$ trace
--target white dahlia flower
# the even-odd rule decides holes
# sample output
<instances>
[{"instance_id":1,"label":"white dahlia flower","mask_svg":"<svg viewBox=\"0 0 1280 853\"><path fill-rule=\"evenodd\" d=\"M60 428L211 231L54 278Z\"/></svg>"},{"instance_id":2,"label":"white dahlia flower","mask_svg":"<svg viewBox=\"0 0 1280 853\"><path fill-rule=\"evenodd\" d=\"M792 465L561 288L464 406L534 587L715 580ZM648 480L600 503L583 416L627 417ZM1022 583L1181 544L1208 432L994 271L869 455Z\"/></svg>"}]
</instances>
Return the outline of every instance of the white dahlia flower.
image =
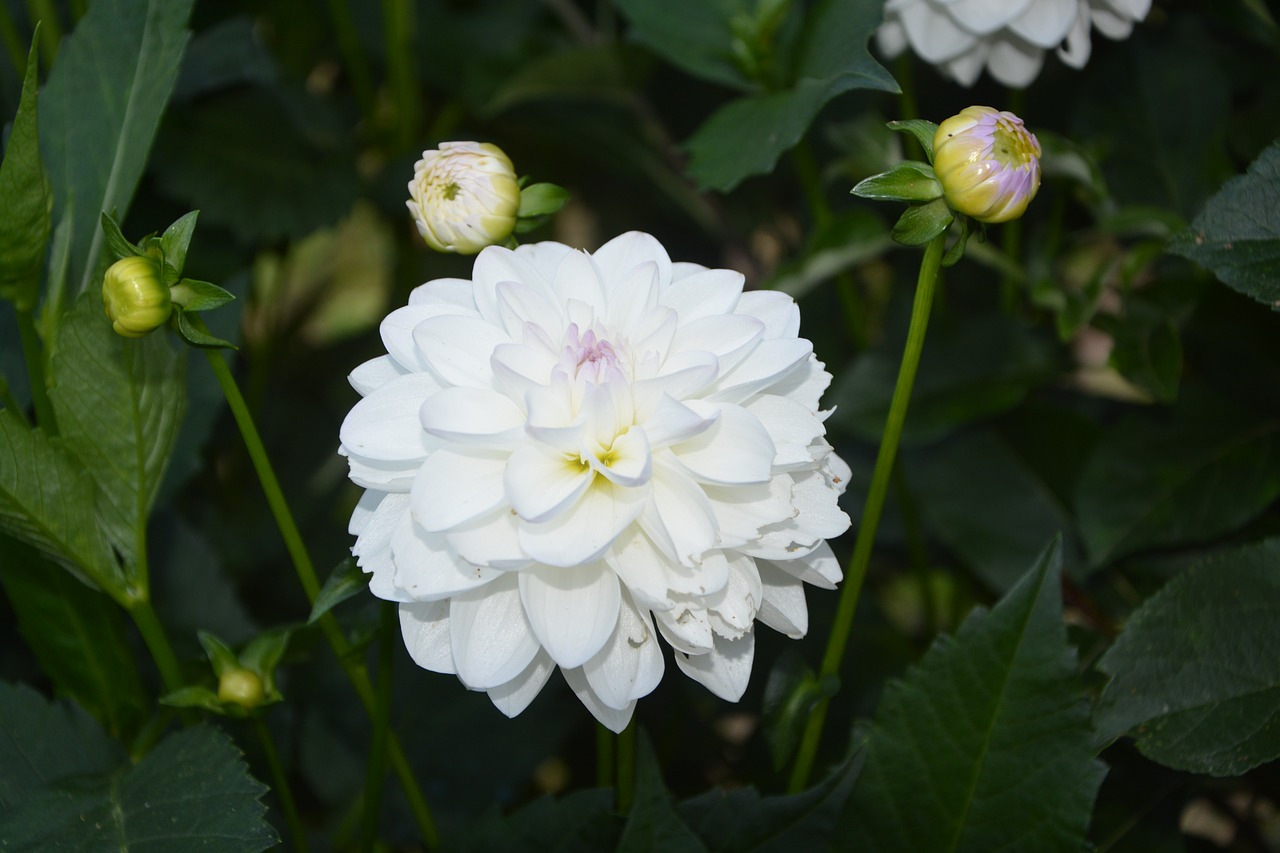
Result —
<instances>
[{"instance_id":1,"label":"white dahlia flower","mask_svg":"<svg viewBox=\"0 0 1280 853\"><path fill-rule=\"evenodd\" d=\"M1106 37L1117 40L1129 37L1134 22L1143 20L1150 10L1151 0L886 0L884 22L877 31L878 49L892 59L909 46L917 55L963 85L972 86L985 67L994 79L1010 87L1028 86L1040 72L1045 50L1056 49L1061 60L1075 68L1083 68L1091 53L1090 28L1095 28Z\"/></svg>"},{"instance_id":2,"label":"white dahlia flower","mask_svg":"<svg viewBox=\"0 0 1280 853\"><path fill-rule=\"evenodd\" d=\"M341 426L341 452L349 457L351 479L366 490L351 519L355 553L377 596L399 602L404 641L415 662L430 671L453 673L511 717L528 706L556 667L593 716L617 732L629 722L636 700L655 689L665 671L658 633L673 647L677 667L719 696L735 702L746 688L752 666L755 619L793 638L808 630L803 582L832 589L842 574L826 539L844 533L850 520L836 505L849 471L825 440L819 398L831 379L799 333L799 311L790 297L776 292L744 292L741 274L672 261L652 236L629 232L590 254L553 242L484 250L476 259L472 280L440 279L424 284L380 325L388 354L359 366L349 378L362 397Z\"/></svg>"}]
</instances>

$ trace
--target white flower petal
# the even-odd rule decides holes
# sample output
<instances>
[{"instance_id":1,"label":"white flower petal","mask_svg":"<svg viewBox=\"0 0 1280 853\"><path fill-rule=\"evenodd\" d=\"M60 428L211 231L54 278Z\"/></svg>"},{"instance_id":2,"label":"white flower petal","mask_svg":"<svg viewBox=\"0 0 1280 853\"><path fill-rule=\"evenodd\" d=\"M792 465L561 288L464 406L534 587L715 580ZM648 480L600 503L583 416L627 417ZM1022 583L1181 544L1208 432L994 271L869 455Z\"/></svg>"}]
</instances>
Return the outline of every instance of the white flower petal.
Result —
<instances>
[{"instance_id":1,"label":"white flower petal","mask_svg":"<svg viewBox=\"0 0 1280 853\"><path fill-rule=\"evenodd\" d=\"M686 603L677 603L672 611L654 611L653 615L660 632L670 645L678 651L693 655L709 653L714 646L714 636L705 610Z\"/></svg>"},{"instance_id":2,"label":"white flower petal","mask_svg":"<svg viewBox=\"0 0 1280 853\"><path fill-rule=\"evenodd\" d=\"M738 547L754 540L762 528L793 516L794 510L791 501L792 477L780 473L767 483L728 487L704 485L703 490L709 501L718 527L722 547Z\"/></svg>"},{"instance_id":3,"label":"white flower petal","mask_svg":"<svg viewBox=\"0 0 1280 853\"><path fill-rule=\"evenodd\" d=\"M701 482L721 484L743 484L767 482L771 476L771 467L775 454L775 446L765 428L755 416L740 406L725 403L712 405L701 401L689 401L689 407L705 418L715 417L715 421L709 428L695 436L670 448L677 460Z\"/></svg>"},{"instance_id":4,"label":"white flower petal","mask_svg":"<svg viewBox=\"0 0 1280 853\"><path fill-rule=\"evenodd\" d=\"M417 415L422 403L439 390L439 384L428 374L414 373L399 377L385 384L356 403L344 420L340 430L340 439L344 447L365 459L388 462L422 460L440 443L424 431Z\"/></svg>"},{"instance_id":5,"label":"white flower petal","mask_svg":"<svg viewBox=\"0 0 1280 853\"><path fill-rule=\"evenodd\" d=\"M1090 22L1090 13L1087 4L1081 3L1079 7L1076 19L1063 44L1056 53L1062 61L1071 67L1078 69L1083 68L1091 55Z\"/></svg>"},{"instance_id":6,"label":"white flower petal","mask_svg":"<svg viewBox=\"0 0 1280 853\"><path fill-rule=\"evenodd\" d=\"M611 635L618 619L620 600L620 591L617 576L602 561L569 568L534 567L518 573L520 595L532 629L549 655L564 669L580 666L597 653Z\"/></svg>"},{"instance_id":7,"label":"white flower petal","mask_svg":"<svg viewBox=\"0 0 1280 853\"><path fill-rule=\"evenodd\" d=\"M1038 75L1043 63L1043 50L1020 38L1010 36L996 41L991 45L987 68L991 76L1004 85L1019 88L1029 85Z\"/></svg>"},{"instance_id":8,"label":"white flower petal","mask_svg":"<svg viewBox=\"0 0 1280 853\"><path fill-rule=\"evenodd\" d=\"M590 486L595 476L591 468L575 456L571 457L560 451L540 443L529 443L513 452L506 464L503 479L506 497L518 515L527 521L542 522L549 520L573 505Z\"/></svg>"},{"instance_id":9,"label":"white flower petal","mask_svg":"<svg viewBox=\"0 0 1280 853\"><path fill-rule=\"evenodd\" d=\"M505 573L483 588L467 591L451 597L449 605L450 636L454 662L459 678L471 689L489 689L503 685L520 675L533 660L541 647L525 616L515 573Z\"/></svg>"},{"instance_id":10,"label":"white flower petal","mask_svg":"<svg viewBox=\"0 0 1280 853\"><path fill-rule=\"evenodd\" d=\"M562 313L549 296L519 282L513 281L500 281L496 288L498 312L503 325L513 340L521 338L525 323L531 323L545 330L554 336L562 335L565 325Z\"/></svg>"},{"instance_id":11,"label":"white flower petal","mask_svg":"<svg viewBox=\"0 0 1280 853\"><path fill-rule=\"evenodd\" d=\"M763 597L755 617L761 622L789 637L799 639L806 635L808 627L808 614L804 591L804 582L766 561L757 561L757 567L762 584Z\"/></svg>"},{"instance_id":12,"label":"white flower petal","mask_svg":"<svg viewBox=\"0 0 1280 853\"><path fill-rule=\"evenodd\" d=\"M396 585L415 600L429 601L444 598L482 586L499 577L500 573L491 569L468 565L449 548L443 537L423 531L412 519L410 513L405 513L392 536L391 549L396 567Z\"/></svg>"},{"instance_id":13,"label":"white flower petal","mask_svg":"<svg viewBox=\"0 0 1280 853\"><path fill-rule=\"evenodd\" d=\"M369 591L376 597L385 601L401 603L412 601L412 597L395 585L397 571L390 547L368 554L361 558L360 566L366 574L370 574Z\"/></svg>"},{"instance_id":14,"label":"white flower petal","mask_svg":"<svg viewBox=\"0 0 1280 853\"><path fill-rule=\"evenodd\" d=\"M671 345L668 361L676 353L690 351L710 352L716 356L720 371L726 372L749 353L751 349L763 336L764 323L753 317L734 314L725 314L701 318L688 323L682 323Z\"/></svg>"},{"instance_id":15,"label":"white flower petal","mask_svg":"<svg viewBox=\"0 0 1280 853\"><path fill-rule=\"evenodd\" d=\"M449 615L450 606L448 600L402 603L399 607L399 616L404 643L411 657L417 665L430 671L447 674L455 674L451 647Z\"/></svg>"},{"instance_id":16,"label":"white flower petal","mask_svg":"<svg viewBox=\"0 0 1280 853\"><path fill-rule=\"evenodd\" d=\"M590 307L593 318L603 315L606 305L600 273L590 255L579 251L566 254L557 269L552 285L560 304L568 306L573 300ZM581 329L585 331L585 324Z\"/></svg>"},{"instance_id":17,"label":"white flower petal","mask_svg":"<svg viewBox=\"0 0 1280 853\"><path fill-rule=\"evenodd\" d=\"M735 271L718 269L713 270L707 269L682 278L660 296L660 303L676 311L679 315L682 326L703 317L730 314L742 293L745 279L743 275Z\"/></svg>"},{"instance_id":18,"label":"white flower petal","mask_svg":"<svg viewBox=\"0 0 1280 853\"><path fill-rule=\"evenodd\" d=\"M638 487L648 482L652 473L650 447L644 428L637 426L633 426L614 440L603 460L592 460L593 466L599 473L617 485L627 487Z\"/></svg>"},{"instance_id":19,"label":"white flower petal","mask_svg":"<svg viewBox=\"0 0 1280 853\"><path fill-rule=\"evenodd\" d=\"M374 520L378 516L379 510L390 493L370 489L365 492L358 501L348 525L348 533L360 537ZM377 544L373 546L374 551L389 544L391 526L387 526L385 536L380 536Z\"/></svg>"},{"instance_id":20,"label":"white flower petal","mask_svg":"<svg viewBox=\"0 0 1280 853\"><path fill-rule=\"evenodd\" d=\"M703 554L716 545L716 530L714 514L704 492L691 477L675 466L674 461L664 462L662 456L656 456L654 464L654 473L649 485L653 495L643 508L640 524L653 541L673 558L686 565L693 565Z\"/></svg>"},{"instance_id":21,"label":"white flower petal","mask_svg":"<svg viewBox=\"0 0 1280 853\"><path fill-rule=\"evenodd\" d=\"M409 371L390 356L381 356L365 362L356 368L348 377L348 381L361 396L366 396L378 388L394 379L406 374Z\"/></svg>"},{"instance_id":22,"label":"white flower petal","mask_svg":"<svg viewBox=\"0 0 1280 853\"><path fill-rule=\"evenodd\" d=\"M540 650L525 670L515 678L505 684L489 689L487 694L495 706L509 718L513 718L522 712L540 692L556 667L554 662L545 651Z\"/></svg>"},{"instance_id":23,"label":"white flower petal","mask_svg":"<svg viewBox=\"0 0 1280 853\"><path fill-rule=\"evenodd\" d=\"M891 59L900 55L907 47L907 40L906 33L900 22L895 18L886 20L875 32L877 50L885 57Z\"/></svg>"},{"instance_id":24,"label":"white flower petal","mask_svg":"<svg viewBox=\"0 0 1280 853\"><path fill-rule=\"evenodd\" d=\"M821 396L831 384L832 376L825 369L825 365L811 354L801 366L791 371L779 380L768 386L767 394L786 397L800 404L810 411L818 412Z\"/></svg>"},{"instance_id":25,"label":"white flower petal","mask_svg":"<svg viewBox=\"0 0 1280 853\"><path fill-rule=\"evenodd\" d=\"M811 443L825 435L825 429L812 411L792 398L770 394L758 396L744 405L745 410L757 419L772 440L775 450L772 462L774 468L779 470L811 465L813 458L810 448Z\"/></svg>"},{"instance_id":26,"label":"white flower petal","mask_svg":"<svg viewBox=\"0 0 1280 853\"><path fill-rule=\"evenodd\" d=\"M554 566L576 566L599 558L613 541L644 509L648 487L632 488L617 486L605 478L596 476L570 511L565 511L548 521L540 524L522 521L519 530L519 541L526 554L534 560Z\"/></svg>"},{"instance_id":27,"label":"white flower petal","mask_svg":"<svg viewBox=\"0 0 1280 853\"><path fill-rule=\"evenodd\" d=\"M656 274L655 284L659 290L664 290L669 285L672 275L672 263L664 247L652 235L632 231L618 236L601 246L592 256L603 278L607 295L612 302L620 297L619 291L628 281L634 281L630 277L636 268L651 263Z\"/></svg>"},{"instance_id":28,"label":"white flower petal","mask_svg":"<svg viewBox=\"0 0 1280 853\"><path fill-rule=\"evenodd\" d=\"M690 398L707 388L719 374L719 361L713 354L700 351L688 351L674 355L663 367L661 374L655 377L634 382L632 386L637 417L644 420L654 412L664 395L680 402Z\"/></svg>"},{"instance_id":29,"label":"white flower petal","mask_svg":"<svg viewBox=\"0 0 1280 853\"><path fill-rule=\"evenodd\" d=\"M750 354L730 371L720 377L713 390L704 396L707 400L737 403L745 402L752 395L782 381L787 375L812 355L812 344L805 339L764 340L752 350Z\"/></svg>"},{"instance_id":30,"label":"white flower petal","mask_svg":"<svg viewBox=\"0 0 1280 853\"><path fill-rule=\"evenodd\" d=\"M976 36L956 23L948 14L940 13L927 3L923 2L903 7L899 14L899 18L914 52L928 63L938 63L947 61L969 51L978 41Z\"/></svg>"},{"instance_id":31,"label":"white flower petal","mask_svg":"<svg viewBox=\"0 0 1280 853\"><path fill-rule=\"evenodd\" d=\"M981 42L965 53L952 59L942 63L942 70L962 86L969 87L973 85L981 75L985 67L990 50L989 43Z\"/></svg>"},{"instance_id":32,"label":"white flower petal","mask_svg":"<svg viewBox=\"0 0 1280 853\"><path fill-rule=\"evenodd\" d=\"M750 630L763 597L762 582L754 560L748 556L737 555L728 561L728 583L718 592L706 597L705 601L713 631L720 636L729 639L737 639Z\"/></svg>"},{"instance_id":33,"label":"white flower petal","mask_svg":"<svg viewBox=\"0 0 1280 853\"><path fill-rule=\"evenodd\" d=\"M520 545L518 538L518 518L511 509L501 506L493 512L451 529L444 534L449 544L463 560L473 565L483 566L505 571L519 569L529 565L531 561Z\"/></svg>"},{"instance_id":34,"label":"white flower petal","mask_svg":"<svg viewBox=\"0 0 1280 853\"><path fill-rule=\"evenodd\" d=\"M1100 0L1090 0L1090 18L1092 26L1109 39L1120 40L1127 38L1132 30L1133 22L1131 18L1117 12L1111 4Z\"/></svg>"},{"instance_id":35,"label":"white flower petal","mask_svg":"<svg viewBox=\"0 0 1280 853\"><path fill-rule=\"evenodd\" d=\"M1041 48L1048 49L1056 47L1066 37L1077 18L1079 5L1078 0L1054 0L1050 2L1041 0L1030 4L1023 14L1008 25L1012 32Z\"/></svg>"},{"instance_id":36,"label":"white flower petal","mask_svg":"<svg viewBox=\"0 0 1280 853\"><path fill-rule=\"evenodd\" d=\"M392 461L368 460L358 455L352 455L344 448L339 448L339 455L349 456L349 477L353 483L364 488L397 493L406 493L410 490L420 460Z\"/></svg>"},{"instance_id":37,"label":"white flower petal","mask_svg":"<svg viewBox=\"0 0 1280 853\"><path fill-rule=\"evenodd\" d=\"M550 294L549 277L539 272L528 256L497 246L489 246L478 254L472 270L473 296L480 317L496 324L501 322L501 315L498 306L497 286L503 281L518 282L546 294Z\"/></svg>"},{"instance_id":38,"label":"white flower petal","mask_svg":"<svg viewBox=\"0 0 1280 853\"><path fill-rule=\"evenodd\" d=\"M468 310L456 305L444 305L433 303L410 304L392 312L380 323L380 334L390 356L406 370L417 372L425 370L427 366L413 339L413 330L424 320L441 316L476 316L474 309Z\"/></svg>"},{"instance_id":39,"label":"white flower petal","mask_svg":"<svg viewBox=\"0 0 1280 853\"><path fill-rule=\"evenodd\" d=\"M793 560L757 560L757 566L770 564L802 581L824 589L835 589L843 577L840 565L829 544L823 542L809 554Z\"/></svg>"},{"instance_id":40,"label":"white flower petal","mask_svg":"<svg viewBox=\"0 0 1280 853\"><path fill-rule=\"evenodd\" d=\"M635 700L649 694L659 683L664 670L664 659L651 618L637 609L628 596L623 596L615 630L604 646L582 666L582 671L591 687L602 703L608 707L620 710L625 709Z\"/></svg>"},{"instance_id":41,"label":"white flower petal","mask_svg":"<svg viewBox=\"0 0 1280 853\"><path fill-rule=\"evenodd\" d=\"M807 551L817 542L842 535L852 522L837 505L835 492L828 484L822 471L803 471L788 474L793 480L791 501L797 513L794 518L772 525L761 533L757 543L741 548L742 552L768 559L787 559L792 556L798 556L797 551Z\"/></svg>"},{"instance_id":42,"label":"white flower petal","mask_svg":"<svg viewBox=\"0 0 1280 853\"><path fill-rule=\"evenodd\" d=\"M604 704L591 687L581 668L565 669L561 668L561 672L565 680L578 698L597 721L613 732L620 733L628 726L634 712L635 702L631 702L623 709L614 709Z\"/></svg>"},{"instance_id":43,"label":"white flower petal","mask_svg":"<svg viewBox=\"0 0 1280 853\"><path fill-rule=\"evenodd\" d=\"M432 454L422 465L410 494L413 519L426 530L433 533L448 530L485 514L504 503L503 475L506 464L505 456L491 452L459 448L458 451L440 450Z\"/></svg>"},{"instance_id":44,"label":"white flower petal","mask_svg":"<svg viewBox=\"0 0 1280 853\"><path fill-rule=\"evenodd\" d=\"M977 35L988 35L1007 26L1012 22L1022 16L1029 6L1033 5L1032 0L955 0L947 6L948 13L960 26ZM1058 0L1037 0L1039 5L1058 2Z\"/></svg>"},{"instance_id":45,"label":"white flower petal","mask_svg":"<svg viewBox=\"0 0 1280 853\"><path fill-rule=\"evenodd\" d=\"M473 283L469 280L456 278L443 278L430 281L415 288L409 293L408 305L432 304L437 305L452 305L462 309L461 313L475 315L477 310L475 304Z\"/></svg>"},{"instance_id":46,"label":"white flower petal","mask_svg":"<svg viewBox=\"0 0 1280 853\"><path fill-rule=\"evenodd\" d=\"M638 525L632 525L626 532L618 537L603 558L636 601L648 609L668 609L672 606L667 596L668 588L664 566L668 562L666 557L654 546Z\"/></svg>"},{"instance_id":47,"label":"white flower petal","mask_svg":"<svg viewBox=\"0 0 1280 853\"><path fill-rule=\"evenodd\" d=\"M513 448L523 439L524 412L505 395L485 388L465 387L450 387L437 392L423 402L418 412L421 429L440 439L487 448Z\"/></svg>"},{"instance_id":48,"label":"white flower petal","mask_svg":"<svg viewBox=\"0 0 1280 853\"><path fill-rule=\"evenodd\" d=\"M609 326L619 329L628 334L658 305L659 281L659 268L657 263L651 260L644 261L624 272L619 276L616 272L603 268L598 252L595 258L605 280L606 294L609 300L604 319Z\"/></svg>"},{"instance_id":49,"label":"white flower petal","mask_svg":"<svg viewBox=\"0 0 1280 853\"><path fill-rule=\"evenodd\" d=\"M668 560L663 561L662 566L668 591L675 597L683 596L698 600L705 604L708 598L723 590L728 582L730 574L729 559L723 550L718 549L706 552L692 566L686 566L676 561ZM664 609L671 609L669 603Z\"/></svg>"},{"instance_id":50,"label":"white flower petal","mask_svg":"<svg viewBox=\"0 0 1280 853\"><path fill-rule=\"evenodd\" d=\"M730 702L737 702L746 690L750 678L754 654L754 632L749 632L739 639L730 641L716 636L714 649L706 654L692 656L676 653L675 659L678 666L686 675L702 684L715 695Z\"/></svg>"},{"instance_id":51,"label":"white flower petal","mask_svg":"<svg viewBox=\"0 0 1280 853\"><path fill-rule=\"evenodd\" d=\"M643 426L651 448L656 450L692 438L709 428L718 416L718 408L707 418L666 394L661 394L653 412L643 420Z\"/></svg>"},{"instance_id":52,"label":"white flower petal","mask_svg":"<svg viewBox=\"0 0 1280 853\"><path fill-rule=\"evenodd\" d=\"M798 336L800 328L800 311L793 298L787 294L777 291L759 290L744 292L736 305L735 313L749 315L761 321L765 326L763 337L767 339L794 338Z\"/></svg>"},{"instance_id":53,"label":"white flower petal","mask_svg":"<svg viewBox=\"0 0 1280 853\"><path fill-rule=\"evenodd\" d=\"M482 319L466 317L440 317L424 320L415 327L413 333L414 344L428 368L449 385L483 388L490 388L493 374L489 364L492 353L498 345L512 342L505 331Z\"/></svg>"}]
</instances>

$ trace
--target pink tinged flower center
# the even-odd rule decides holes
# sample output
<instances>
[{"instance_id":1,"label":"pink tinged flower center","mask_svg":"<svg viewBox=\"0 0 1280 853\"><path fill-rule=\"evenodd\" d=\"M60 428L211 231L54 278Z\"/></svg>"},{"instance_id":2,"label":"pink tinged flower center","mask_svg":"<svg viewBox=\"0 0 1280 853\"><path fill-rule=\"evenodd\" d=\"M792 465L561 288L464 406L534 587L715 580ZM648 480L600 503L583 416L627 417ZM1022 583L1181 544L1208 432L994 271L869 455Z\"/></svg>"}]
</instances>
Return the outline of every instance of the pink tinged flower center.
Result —
<instances>
[{"instance_id":1,"label":"pink tinged flower center","mask_svg":"<svg viewBox=\"0 0 1280 853\"><path fill-rule=\"evenodd\" d=\"M588 330L581 335L576 324L570 324L566 334L560 360L560 364L572 378L596 384L604 383L615 371L620 371L620 360L619 355L610 341L597 336L594 330Z\"/></svg>"},{"instance_id":2,"label":"pink tinged flower center","mask_svg":"<svg viewBox=\"0 0 1280 853\"><path fill-rule=\"evenodd\" d=\"M1034 137L1027 132L1020 121L1001 115L996 121L992 139L992 157L1005 167L1012 169L1030 169L1040 156L1040 148Z\"/></svg>"}]
</instances>

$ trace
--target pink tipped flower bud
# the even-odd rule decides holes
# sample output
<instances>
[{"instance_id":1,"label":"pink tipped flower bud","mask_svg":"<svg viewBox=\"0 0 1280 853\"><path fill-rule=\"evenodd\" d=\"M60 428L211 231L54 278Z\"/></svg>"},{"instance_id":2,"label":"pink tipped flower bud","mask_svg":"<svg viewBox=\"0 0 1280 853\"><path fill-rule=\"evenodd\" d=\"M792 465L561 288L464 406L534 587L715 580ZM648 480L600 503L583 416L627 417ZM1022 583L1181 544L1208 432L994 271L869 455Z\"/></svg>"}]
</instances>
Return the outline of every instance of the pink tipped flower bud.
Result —
<instances>
[{"instance_id":1,"label":"pink tipped flower bud","mask_svg":"<svg viewBox=\"0 0 1280 853\"><path fill-rule=\"evenodd\" d=\"M475 254L485 247L503 243L511 235L516 224L521 192L512 163L501 149L492 144L471 142L444 142L439 149L426 151L416 164L414 178L408 185L411 198L406 203L425 242L435 251Z\"/></svg>"},{"instance_id":2,"label":"pink tipped flower bud","mask_svg":"<svg viewBox=\"0 0 1280 853\"><path fill-rule=\"evenodd\" d=\"M934 138L934 171L942 185L946 201L954 210L985 223L1000 223L1015 219L1022 215L1039 189L1041 148L1035 136L1026 130L1021 119L1011 113L984 106L970 106L940 124Z\"/></svg>"}]
</instances>

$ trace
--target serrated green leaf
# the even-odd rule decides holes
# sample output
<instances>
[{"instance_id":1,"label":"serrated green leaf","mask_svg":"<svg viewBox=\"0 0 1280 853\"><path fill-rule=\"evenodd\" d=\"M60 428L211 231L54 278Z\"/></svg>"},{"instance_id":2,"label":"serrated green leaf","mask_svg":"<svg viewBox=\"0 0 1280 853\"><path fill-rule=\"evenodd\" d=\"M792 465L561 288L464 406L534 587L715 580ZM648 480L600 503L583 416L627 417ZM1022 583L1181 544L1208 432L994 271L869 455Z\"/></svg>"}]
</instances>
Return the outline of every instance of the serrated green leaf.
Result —
<instances>
[{"instance_id":1,"label":"serrated green leaf","mask_svg":"<svg viewBox=\"0 0 1280 853\"><path fill-rule=\"evenodd\" d=\"M0 409L0 530L35 547L71 570L81 572L118 600L128 593L125 577L99 524L96 505L100 498L93 479L78 460L65 450L60 440L48 438L42 430L28 428L13 412Z\"/></svg>"},{"instance_id":2,"label":"serrated green leaf","mask_svg":"<svg viewBox=\"0 0 1280 853\"><path fill-rule=\"evenodd\" d=\"M728 192L748 176L770 172L780 156L803 137L821 109L834 97L856 88L895 91L896 83L865 49L868 40L881 19L881 9L858 0L825 0L812 7L804 23L805 35L797 55L803 58L794 73L794 83L786 90L735 100L720 109L698 129L685 145L690 154L689 173L702 188ZM667 26L682 27L689 4L683 4ZM724 51L730 43L727 38L717 49Z\"/></svg>"},{"instance_id":3,"label":"serrated green leaf","mask_svg":"<svg viewBox=\"0 0 1280 853\"><path fill-rule=\"evenodd\" d=\"M598 788L572 792L560 798L542 797L504 817L492 816L470 824L466 832L454 834L444 840L440 853L525 853L532 850L567 853L571 851L612 850L616 844L622 821L614 813L614 790Z\"/></svg>"},{"instance_id":4,"label":"serrated green leaf","mask_svg":"<svg viewBox=\"0 0 1280 853\"><path fill-rule=\"evenodd\" d=\"M1033 330L1005 316L986 315L953 324L937 323L930 331L913 392L910 415L904 427L903 442L920 443L939 439L961 426L1014 408L1038 385L1054 376L1058 368L1053 347ZM837 407L828 424L877 442L885 422L902 350L902 337L887 336L881 344L857 358L836 384L832 401Z\"/></svg>"},{"instance_id":5,"label":"serrated green leaf","mask_svg":"<svg viewBox=\"0 0 1280 853\"><path fill-rule=\"evenodd\" d=\"M904 454L903 461L911 491L929 528L991 589L1003 595L1025 574L1026 555L1057 535L1064 535L1067 567L1078 566L1081 560L1074 534L1074 521L1067 507L1045 483L1043 476L1014 451L1013 447L993 430L975 428L958 433L938 445Z\"/></svg>"},{"instance_id":6,"label":"serrated green leaf","mask_svg":"<svg viewBox=\"0 0 1280 853\"><path fill-rule=\"evenodd\" d=\"M103 498L97 508L112 542L131 565L168 460L185 405L184 363L163 335L128 340L115 334L104 320L100 295L95 291L82 295L64 320L52 366L50 394L65 445L81 460L98 485Z\"/></svg>"},{"instance_id":7,"label":"serrated green leaf","mask_svg":"<svg viewBox=\"0 0 1280 853\"><path fill-rule=\"evenodd\" d=\"M1077 851L1083 848L1093 802L1106 770L1094 757L1092 734L1062 616L1060 544L1054 543L1023 578L990 612L974 611L953 638L941 637L903 679L885 687L866 745L867 759L833 839L835 848L868 851L984 851L1032 848L1038 851Z\"/></svg>"},{"instance_id":8,"label":"serrated green leaf","mask_svg":"<svg viewBox=\"0 0 1280 853\"><path fill-rule=\"evenodd\" d=\"M225 735L210 727L192 727L169 736L134 766L81 711L58 704L50 705L28 689L0 684L0 838L12 849L107 851L114 853L165 853L176 850L199 850L214 853L257 853L279 841L264 819L265 808L259 800L267 788L248 774L242 755Z\"/></svg>"},{"instance_id":9,"label":"serrated green leaf","mask_svg":"<svg viewBox=\"0 0 1280 853\"><path fill-rule=\"evenodd\" d=\"M1117 641L1097 665L1112 678L1101 696L1094 719L1104 741L1128 733L1134 737L1140 750L1152 760L1177 769L1220 776L1237 776L1259 765L1280 758L1280 621L1275 618L1280 609L1280 539L1274 539L1216 554L1183 572L1134 612Z\"/></svg>"},{"instance_id":10,"label":"serrated green leaf","mask_svg":"<svg viewBox=\"0 0 1280 853\"><path fill-rule=\"evenodd\" d=\"M17 617L19 631L60 694L71 697L96 718L112 737L123 740L134 736L149 710L150 700L139 677L121 608L107 596L90 588L17 541L0 539L5 558L0 569L0 581Z\"/></svg>"},{"instance_id":11,"label":"serrated green leaf","mask_svg":"<svg viewBox=\"0 0 1280 853\"><path fill-rule=\"evenodd\" d=\"M681 819L672 802L663 782L660 769L647 734L641 731L637 733L635 795L622 836L616 849L617 853L646 853L657 850L667 853L705 853L706 847Z\"/></svg>"},{"instance_id":12,"label":"serrated green leaf","mask_svg":"<svg viewBox=\"0 0 1280 853\"><path fill-rule=\"evenodd\" d=\"M1266 509L1280 494L1280 424L1254 419L1224 400L1188 392L1170 415L1156 412L1137 412L1105 431L1083 472L1076 497L1076 513L1091 565L1096 566L1143 549L1202 542L1240 527Z\"/></svg>"},{"instance_id":13,"label":"serrated green leaf","mask_svg":"<svg viewBox=\"0 0 1280 853\"><path fill-rule=\"evenodd\" d=\"M0 298L11 300L21 309L30 310L34 307L40 284L40 273L50 235L52 197L39 146L37 94L37 41L34 33L18 108L12 124L0 168L0 208L5 212L0 218Z\"/></svg>"},{"instance_id":14,"label":"serrated green leaf","mask_svg":"<svg viewBox=\"0 0 1280 853\"><path fill-rule=\"evenodd\" d=\"M41 143L54 192L55 218L60 220L71 198L76 201L70 219L70 284L72 297L89 287L105 239L99 227L100 213L116 210L124 217L146 163L151 144L174 83L189 34L185 28L194 0L104 0L93 3L61 46L58 58L40 98Z\"/></svg>"},{"instance_id":15,"label":"serrated green leaf","mask_svg":"<svg viewBox=\"0 0 1280 853\"><path fill-rule=\"evenodd\" d=\"M684 821L711 849L733 851L740 853L785 853L828 849L833 828L862 768L864 755L860 750L839 766L818 785L795 795L762 797L754 788L714 789L679 804L679 812Z\"/></svg>"},{"instance_id":16,"label":"serrated green leaf","mask_svg":"<svg viewBox=\"0 0 1280 853\"><path fill-rule=\"evenodd\" d=\"M354 558L347 558L339 563L325 581L314 602L306 624L313 624L325 614L342 602L356 595L367 587L371 577L358 567Z\"/></svg>"},{"instance_id":17,"label":"serrated green leaf","mask_svg":"<svg viewBox=\"0 0 1280 853\"><path fill-rule=\"evenodd\" d=\"M1239 292L1270 306L1274 310L1280 310L1280 201L1280 140L1265 150L1249 168L1246 174L1228 181L1206 204L1187 229L1174 236L1168 245L1168 251L1195 261L1211 271L1223 282Z\"/></svg>"},{"instance_id":18,"label":"serrated green leaf","mask_svg":"<svg viewBox=\"0 0 1280 853\"><path fill-rule=\"evenodd\" d=\"M631 32L638 40L673 64L696 77L741 89L750 89L755 85L733 61L729 49L734 37L731 21L737 16L748 13L747 3L742 0L713 0L691 4L680 0L618 0L617 4L631 25Z\"/></svg>"}]
</instances>

